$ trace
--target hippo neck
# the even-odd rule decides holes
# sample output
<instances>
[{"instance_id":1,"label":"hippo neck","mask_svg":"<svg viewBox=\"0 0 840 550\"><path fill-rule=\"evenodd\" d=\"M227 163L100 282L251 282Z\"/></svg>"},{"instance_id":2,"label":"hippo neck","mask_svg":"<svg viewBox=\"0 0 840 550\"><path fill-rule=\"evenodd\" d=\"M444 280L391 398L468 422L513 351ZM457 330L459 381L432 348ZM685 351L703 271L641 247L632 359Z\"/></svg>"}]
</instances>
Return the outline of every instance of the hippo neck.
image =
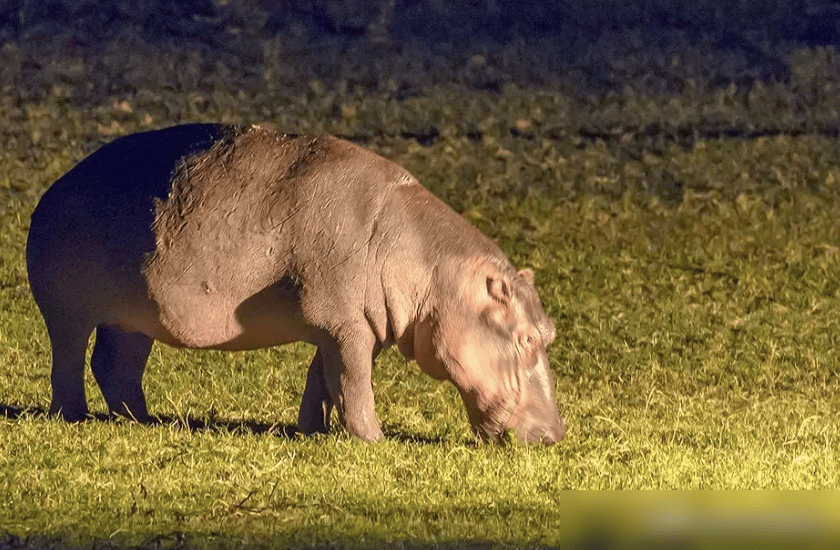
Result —
<instances>
[{"instance_id":1,"label":"hippo neck","mask_svg":"<svg viewBox=\"0 0 840 550\"><path fill-rule=\"evenodd\" d=\"M425 320L439 309L439 305L454 303L459 299L466 265L478 258L492 261L504 269L513 270L500 248L419 183L396 188L389 208L385 208L378 225L387 237L383 240L389 249L382 266L381 282L387 317L387 341L398 345L403 355L410 359L414 357L414 333L417 323Z\"/></svg>"}]
</instances>

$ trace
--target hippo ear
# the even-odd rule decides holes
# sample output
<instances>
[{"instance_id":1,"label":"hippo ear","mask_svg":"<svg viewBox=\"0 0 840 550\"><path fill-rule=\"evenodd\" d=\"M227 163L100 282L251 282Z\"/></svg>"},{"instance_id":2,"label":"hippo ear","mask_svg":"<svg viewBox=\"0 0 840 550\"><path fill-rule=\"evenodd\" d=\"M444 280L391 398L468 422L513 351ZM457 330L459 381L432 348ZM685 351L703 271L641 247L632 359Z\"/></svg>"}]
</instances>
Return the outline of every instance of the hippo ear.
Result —
<instances>
[{"instance_id":1,"label":"hippo ear","mask_svg":"<svg viewBox=\"0 0 840 550\"><path fill-rule=\"evenodd\" d=\"M534 272L530 269L523 269L518 272L518 276L522 277L532 286L534 286Z\"/></svg>"},{"instance_id":2,"label":"hippo ear","mask_svg":"<svg viewBox=\"0 0 840 550\"><path fill-rule=\"evenodd\" d=\"M551 344L555 340L556 332L554 322L550 318L546 317L544 321L539 324L539 331L541 335L543 343L546 347Z\"/></svg>"}]
</instances>

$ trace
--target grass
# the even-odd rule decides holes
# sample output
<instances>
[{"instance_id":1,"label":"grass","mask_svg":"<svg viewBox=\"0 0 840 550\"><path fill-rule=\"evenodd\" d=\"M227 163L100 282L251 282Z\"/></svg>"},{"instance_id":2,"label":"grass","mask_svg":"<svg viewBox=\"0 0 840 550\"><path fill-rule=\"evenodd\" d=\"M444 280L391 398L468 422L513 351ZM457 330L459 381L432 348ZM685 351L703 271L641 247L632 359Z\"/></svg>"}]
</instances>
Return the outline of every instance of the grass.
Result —
<instances>
[{"instance_id":1,"label":"grass","mask_svg":"<svg viewBox=\"0 0 840 550\"><path fill-rule=\"evenodd\" d=\"M589 97L507 83L488 93L442 83L398 102L390 93L363 93L314 79L282 88L284 66L263 63L264 78L256 89L221 62L198 71L180 71L185 52L162 52L161 70L178 81L164 86L127 50L125 88L107 88L109 65L42 60L33 91L7 85L1 98L0 212L0 549L60 547L104 548L355 547L693 546L700 548L784 540L800 546L829 546L837 540L836 499L828 495L668 494L591 495L566 489L837 489L840 484L840 351L840 160L836 124L839 102L836 53L830 48L798 49L786 58L789 80L719 88L689 79L679 93L652 93L641 85ZM570 428L562 444L550 447L480 444L469 432L465 411L453 387L430 380L393 350L383 355L373 373L377 410L387 437L375 445L360 444L342 431L305 440L292 434L311 348L303 344L238 354L175 350L155 344L144 381L151 411L163 419L155 426L97 420L73 426L47 418L50 358L45 330L27 286L23 253L29 214L48 185L99 144L118 135L184 121L270 122L283 129L331 132L349 137L402 164L506 251L516 266L533 268L545 309L557 324L558 338L549 350L561 413ZM0 51L17 83L29 74L25 51L11 46ZM102 417L104 402L88 374L91 409ZM263 42L266 60L281 48L276 40Z\"/></svg>"},{"instance_id":2,"label":"grass","mask_svg":"<svg viewBox=\"0 0 840 550\"><path fill-rule=\"evenodd\" d=\"M29 545L109 543L117 546L360 545L477 544L552 545L590 538L594 513L563 491L569 489L836 488L840 479L837 358L840 276L836 142L828 138L783 136L746 141L703 141L689 151L673 147L657 161L620 161L621 152L601 144L561 154L542 143L508 139L492 146L455 135L426 148L396 137L373 145L391 152L506 250L517 265L534 267L545 308L557 323L558 338L550 350L561 412L570 427L565 441L551 448L476 444L454 388L431 381L395 352L386 353L375 372L375 393L387 440L375 445L360 444L342 432L307 440L291 436L311 348L304 345L234 354L154 348L145 380L150 408L165 420L158 426L96 421L74 426L47 419L49 351L42 323L27 290L22 253L28 216L42 188L71 164L72 158L39 159L43 172L27 168L5 192L9 200L3 212L0 400L7 412L0 420L0 526ZM632 189L640 171L660 169L688 181L680 202ZM90 375L88 391L95 413L106 409ZM633 506L614 505L618 519L632 517ZM514 167L499 146L527 159ZM671 505L663 499L648 506L652 514ZM510 173L530 173L529 186ZM602 188L580 191L581 182Z\"/></svg>"}]
</instances>

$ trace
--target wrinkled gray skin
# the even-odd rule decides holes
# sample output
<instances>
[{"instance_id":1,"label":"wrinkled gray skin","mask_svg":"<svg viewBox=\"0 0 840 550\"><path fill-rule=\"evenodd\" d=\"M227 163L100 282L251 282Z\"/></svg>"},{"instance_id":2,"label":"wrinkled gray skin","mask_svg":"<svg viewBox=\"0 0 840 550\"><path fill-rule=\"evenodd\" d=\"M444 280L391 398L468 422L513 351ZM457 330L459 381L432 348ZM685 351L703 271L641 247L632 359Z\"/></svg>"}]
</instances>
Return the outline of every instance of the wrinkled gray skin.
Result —
<instances>
[{"instance_id":1,"label":"wrinkled gray skin","mask_svg":"<svg viewBox=\"0 0 840 550\"><path fill-rule=\"evenodd\" d=\"M101 148L56 182L44 195L32 216L27 252L30 287L47 325L53 353L51 412L74 422L88 416L83 380L85 353L91 331L97 332L90 366L112 413L149 421L141 380L153 340L178 347L245 351L304 340L318 346L308 372L298 425L303 433L327 432L333 405L349 432L367 441L383 437L375 412L370 369L379 352L394 344L433 378L452 381L461 394L475 433L492 439L511 427L522 441L557 442L566 432L558 412L545 348L554 338L554 326L542 309L530 271L515 271L499 248L428 191L399 166L349 142L328 136L292 136L259 127L188 125L123 137Z\"/></svg>"}]
</instances>

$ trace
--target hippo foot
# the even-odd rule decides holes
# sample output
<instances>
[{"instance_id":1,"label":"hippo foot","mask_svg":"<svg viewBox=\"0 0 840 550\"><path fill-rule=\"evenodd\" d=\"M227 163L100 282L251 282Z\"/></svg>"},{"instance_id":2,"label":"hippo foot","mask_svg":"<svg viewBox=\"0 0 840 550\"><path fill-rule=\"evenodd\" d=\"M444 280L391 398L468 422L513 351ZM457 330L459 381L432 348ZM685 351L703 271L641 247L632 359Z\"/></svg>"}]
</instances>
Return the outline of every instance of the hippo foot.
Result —
<instances>
[{"instance_id":1,"label":"hippo foot","mask_svg":"<svg viewBox=\"0 0 840 550\"><path fill-rule=\"evenodd\" d=\"M308 404L304 401L299 412L298 427L298 431L308 436L317 433L328 433L330 428L330 417L332 409L332 404L328 401L313 402Z\"/></svg>"},{"instance_id":2,"label":"hippo foot","mask_svg":"<svg viewBox=\"0 0 840 550\"><path fill-rule=\"evenodd\" d=\"M150 424L158 422L157 418L150 415L145 411L135 414L130 410L111 410L108 415L111 420L125 420L141 424Z\"/></svg>"},{"instance_id":3,"label":"hippo foot","mask_svg":"<svg viewBox=\"0 0 840 550\"><path fill-rule=\"evenodd\" d=\"M72 407L62 406L60 403L52 402L49 411L49 416L58 417L68 422L81 422L86 420L90 417L88 409L85 407Z\"/></svg>"},{"instance_id":4,"label":"hippo foot","mask_svg":"<svg viewBox=\"0 0 840 550\"><path fill-rule=\"evenodd\" d=\"M367 423L363 425L353 424L347 423L346 427L349 432L353 435L364 441L376 441L382 439L384 435L377 421L376 423Z\"/></svg>"}]
</instances>

